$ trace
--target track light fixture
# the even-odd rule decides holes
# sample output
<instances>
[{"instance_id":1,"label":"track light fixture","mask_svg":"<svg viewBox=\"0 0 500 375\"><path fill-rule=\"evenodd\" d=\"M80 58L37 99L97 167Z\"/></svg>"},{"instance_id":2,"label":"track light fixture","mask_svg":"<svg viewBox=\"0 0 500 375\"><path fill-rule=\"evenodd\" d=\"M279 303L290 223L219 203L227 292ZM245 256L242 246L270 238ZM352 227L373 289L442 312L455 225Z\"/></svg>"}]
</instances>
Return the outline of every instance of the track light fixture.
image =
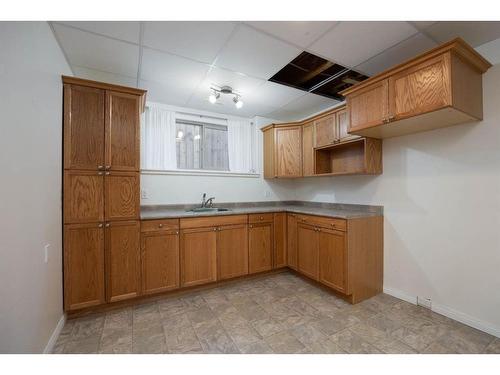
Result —
<instances>
[{"instance_id":1,"label":"track light fixture","mask_svg":"<svg viewBox=\"0 0 500 375\"><path fill-rule=\"evenodd\" d=\"M233 91L233 89L229 86L223 86L219 88L217 87L211 87L212 92L209 96L208 99L210 103L215 104L220 97L221 92L223 94L234 95L233 97L233 101L237 109L241 109L243 105L243 101L241 99L241 95Z\"/></svg>"}]
</instances>

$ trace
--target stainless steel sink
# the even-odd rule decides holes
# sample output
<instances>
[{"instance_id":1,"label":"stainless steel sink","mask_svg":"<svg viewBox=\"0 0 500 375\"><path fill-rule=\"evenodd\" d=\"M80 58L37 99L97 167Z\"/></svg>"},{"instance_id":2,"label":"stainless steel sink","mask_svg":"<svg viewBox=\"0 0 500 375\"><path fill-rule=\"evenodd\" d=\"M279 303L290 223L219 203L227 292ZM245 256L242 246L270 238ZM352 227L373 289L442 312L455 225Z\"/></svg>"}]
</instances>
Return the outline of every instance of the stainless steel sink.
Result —
<instances>
[{"instance_id":1,"label":"stainless steel sink","mask_svg":"<svg viewBox=\"0 0 500 375\"><path fill-rule=\"evenodd\" d=\"M226 208L208 207L198 207L190 210L188 212L200 213L203 212L215 212L230 211L230 209Z\"/></svg>"}]
</instances>

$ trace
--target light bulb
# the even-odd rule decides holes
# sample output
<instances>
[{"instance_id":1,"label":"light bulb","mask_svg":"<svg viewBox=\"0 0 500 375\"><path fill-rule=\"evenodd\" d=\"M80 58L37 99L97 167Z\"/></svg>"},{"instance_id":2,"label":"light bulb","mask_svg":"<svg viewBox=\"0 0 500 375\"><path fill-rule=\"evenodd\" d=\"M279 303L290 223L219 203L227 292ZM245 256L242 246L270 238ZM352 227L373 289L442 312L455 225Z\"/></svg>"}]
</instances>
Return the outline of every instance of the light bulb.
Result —
<instances>
[{"instance_id":1,"label":"light bulb","mask_svg":"<svg viewBox=\"0 0 500 375\"><path fill-rule=\"evenodd\" d=\"M179 130L177 134L177 138L182 139L184 134L183 135L183 131Z\"/></svg>"},{"instance_id":2,"label":"light bulb","mask_svg":"<svg viewBox=\"0 0 500 375\"><path fill-rule=\"evenodd\" d=\"M238 109L242 108L243 104L243 103L240 98L235 96L233 99L233 103L234 102L237 109Z\"/></svg>"},{"instance_id":3,"label":"light bulb","mask_svg":"<svg viewBox=\"0 0 500 375\"><path fill-rule=\"evenodd\" d=\"M215 104L217 100L216 95L212 93L212 94L209 95L208 99L210 103Z\"/></svg>"}]
</instances>

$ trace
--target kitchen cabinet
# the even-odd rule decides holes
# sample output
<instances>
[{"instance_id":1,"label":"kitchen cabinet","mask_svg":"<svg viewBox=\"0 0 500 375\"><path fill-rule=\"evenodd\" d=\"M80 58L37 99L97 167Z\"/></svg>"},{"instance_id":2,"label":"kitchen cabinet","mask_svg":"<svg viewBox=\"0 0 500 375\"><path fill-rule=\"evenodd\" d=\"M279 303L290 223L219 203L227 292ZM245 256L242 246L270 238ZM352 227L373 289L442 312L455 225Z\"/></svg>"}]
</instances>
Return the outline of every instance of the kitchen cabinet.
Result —
<instances>
[{"instance_id":1,"label":"kitchen cabinet","mask_svg":"<svg viewBox=\"0 0 500 375\"><path fill-rule=\"evenodd\" d=\"M113 302L131 298L140 295L141 287L140 280L141 276L140 261L140 223L137 221L120 221L105 224L106 283L106 296L107 302Z\"/></svg>"},{"instance_id":2,"label":"kitchen cabinet","mask_svg":"<svg viewBox=\"0 0 500 375\"><path fill-rule=\"evenodd\" d=\"M85 86L68 84L64 84L64 118L63 129L64 135L63 139L64 145L63 161L64 169L101 170L104 168L104 120L105 98L105 90L97 88Z\"/></svg>"},{"instance_id":3,"label":"kitchen cabinet","mask_svg":"<svg viewBox=\"0 0 500 375\"><path fill-rule=\"evenodd\" d=\"M340 93L345 96L349 115L349 133L377 138L386 138L419 132L466 122L482 120L482 76L492 65L461 39L457 38L349 88Z\"/></svg>"},{"instance_id":4,"label":"kitchen cabinet","mask_svg":"<svg viewBox=\"0 0 500 375\"><path fill-rule=\"evenodd\" d=\"M179 288L180 284L180 273L179 269L180 265L179 252L179 232L178 228L163 230L164 226L160 219L159 223L155 223L157 228L152 228L151 223L141 224L141 259L142 281L142 294L149 294L161 292Z\"/></svg>"},{"instance_id":5,"label":"kitchen cabinet","mask_svg":"<svg viewBox=\"0 0 500 375\"><path fill-rule=\"evenodd\" d=\"M217 227L217 253L218 275L218 280L222 280L245 275L249 273L248 264L249 255L248 252L248 226L245 224L241 224L237 225L228 225Z\"/></svg>"},{"instance_id":6,"label":"kitchen cabinet","mask_svg":"<svg viewBox=\"0 0 500 375\"><path fill-rule=\"evenodd\" d=\"M64 262L64 304L65 310L74 310L99 305L105 303L104 258L104 230L102 224L90 223L92 224L72 224L64 226L64 252L63 256Z\"/></svg>"},{"instance_id":7,"label":"kitchen cabinet","mask_svg":"<svg viewBox=\"0 0 500 375\"><path fill-rule=\"evenodd\" d=\"M273 268L281 268L287 266L287 215L284 211L279 213L274 213L274 219L273 223L274 235L273 233L274 241Z\"/></svg>"},{"instance_id":8,"label":"kitchen cabinet","mask_svg":"<svg viewBox=\"0 0 500 375\"><path fill-rule=\"evenodd\" d=\"M180 258L181 282L181 286L185 287L203 284L213 282L217 280L217 227L208 227L185 229L181 230Z\"/></svg>"},{"instance_id":9,"label":"kitchen cabinet","mask_svg":"<svg viewBox=\"0 0 500 375\"><path fill-rule=\"evenodd\" d=\"M293 213L287 213L287 263L288 267L297 270L297 239L298 241L297 232L297 226L298 224L297 219L297 215Z\"/></svg>"},{"instance_id":10,"label":"kitchen cabinet","mask_svg":"<svg viewBox=\"0 0 500 375\"><path fill-rule=\"evenodd\" d=\"M76 170L66 170L64 173L64 179L63 183L64 189L63 195L64 199L64 223L68 224L73 223L83 223L100 222L104 221L104 172L100 171Z\"/></svg>"},{"instance_id":11,"label":"kitchen cabinet","mask_svg":"<svg viewBox=\"0 0 500 375\"><path fill-rule=\"evenodd\" d=\"M138 171L140 167L139 163L140 157L140 115L142 98L138 95L110 90L106 90L106 97L105 136L105 168L114 171Z\"/></svg>"},{"instance_id":12,"label":"kitchen cabinet","mask_svg":"<svg viewBox=\"0 0 500 375\"><path fill-rule=\"evenodd\" d=\"M272 125L265 130L264 135L264 172L265 178L290 178L302 176L302 126L281 124L276 126Z\"/></svg>"},{"instance_id":13,"label":"kitchen cabinet","mask_svg":"<svg viewBox=\"0 0 500 375\"><path fill-rule=\"evenodd\" d=\"M317 281L319 277L319 244L317 227L307 224L299 223L297 229L298 245L297 253L298 251L298 271L303 274Z\"/></svg>"},{"instance_id":14,"label":"kitchen cabinet","mask_svg":"<svg viewBox=\"0 0 500 375\"><path fill-rule=\"evenodd\" d=\"M314 121L315 143L315 147L318 148L333 144L338 141L338 138L336 124L336 118L335 113L333 113L319 118Z\"/></svg>"},{"instance_id":15,"label":"kitchen cabinet","mask_svg":"<svg viewBox=\"0 0 500 375\"><path fill-rule=\"evenodd\" d=\"M135 220L139 219L140 211L140 174L137 172L127 172L105 171L105 217L107 221L126 220Z\"/></svg>"},{"instance_id":16,"label":"kitchen cabinet","mask_svg":"<svg viewBox=\"0 0 500 375\"><path fill-rule=\"evenodd\" d=\"M349 122L348 113L346 109L344 108L335 113L336 119L338 142L344 142L360 138L360 136L352 134L349 134Z\"/></svg>"},{"instance_id":17,"label":"kitchen cabinet","mask_svg":"<svg viewBox=\"0 0 500 375\"><path fill-rule=\"evenodd\" d=\"M303 125L302 139L302 143L303 151L302 149L303 161L303 173L302 173L304 177L314 175L315 171L314 170L314 125L313 121Z\"/></svg>"},{"instance_id":18,"label":"kitchen cabinet","mask_svg":"<svg viewBox=\"0 0 500 375\"><path fill-rule=\"evenodd\" d=\"M345 232L322 228L318 228L319 265L319 281L328 286L341 292L346 292L347 260L347 252Z\"/></svg>"},{"instance_id":19,"label":"kitchen cabinet","mask_svg":"<svg viewBox=\"0 0 500 375\"><path fill-rule=\"evenodd\" d=\"M271 270L273 267L273 222L269 222L249 224L248 237L249 235L249 274Z\"/></svg>"}]
</instances>

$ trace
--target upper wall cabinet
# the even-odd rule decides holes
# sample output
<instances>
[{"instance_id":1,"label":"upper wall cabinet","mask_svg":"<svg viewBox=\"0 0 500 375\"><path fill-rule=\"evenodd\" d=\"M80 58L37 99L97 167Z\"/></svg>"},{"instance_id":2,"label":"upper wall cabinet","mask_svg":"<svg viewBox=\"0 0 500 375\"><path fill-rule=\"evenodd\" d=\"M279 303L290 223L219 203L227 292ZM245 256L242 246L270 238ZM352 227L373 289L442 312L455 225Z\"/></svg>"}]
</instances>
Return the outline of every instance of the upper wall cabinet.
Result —
<instances>
[{"instance_id":1,"label":"upper wall cabinet","mask_svg":"<svg viewBox=\"0 0 500 375\"><path fill-rule=\"evenodd\" d=\"M264 132L264 178L283 178L298 177L302 176L302 126L294 124L282 124L278 125L273 125L266 127L268 131Z\"/></svg>"},{"instance_id":2,"label":"upper wall cabinet","mask_svg":"<svg viewBox=\"0 0 500 375\"><path fill-rule=\"evenodd\" d=\"M376 138L386 138L419 132L448 126L460 123L482 119L482 74L492 65L461 39L455 39L445 44L352 87L342 92L346 99L349 116L349 133Z\"/></svg>"}]
</instances>

